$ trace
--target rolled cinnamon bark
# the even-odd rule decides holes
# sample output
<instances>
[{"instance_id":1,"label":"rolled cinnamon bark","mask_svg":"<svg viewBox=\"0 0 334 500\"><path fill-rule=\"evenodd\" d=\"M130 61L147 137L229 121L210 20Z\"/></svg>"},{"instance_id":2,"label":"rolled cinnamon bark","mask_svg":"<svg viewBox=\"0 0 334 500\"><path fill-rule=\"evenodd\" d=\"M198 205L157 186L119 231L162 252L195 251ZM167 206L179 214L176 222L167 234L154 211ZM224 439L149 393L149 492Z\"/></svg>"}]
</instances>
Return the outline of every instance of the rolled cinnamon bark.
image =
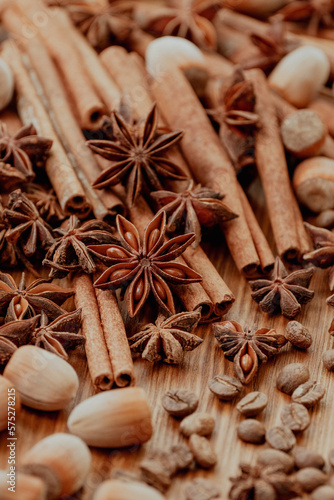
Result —
<instances>
[{"instance_id":1,"label":"rolled cinnamon bark","mask_svg":"<svg viewBox=\"0 0 334 500\"><path fill-rule=\"evenodd\" d=\"M86 337L85 348L88 366L92 381L95 387L101 390L110 390L114 382L114 377L110 359L102 327L98 305L94 287L90 276L86 274L75 274L72 283L75 290L75 301L76 307L82 309L82 334Z\"/></svg>"},{"instance_id":2,"label":"rolled cinnamon bark","mask_svg":"<svg viewBox=\"0 0 334 500\"><path fill-rule=\"evenodd\" d=\"M88 202L84 191L72 167L50 121L49 117L38 96L30 79L27 71L23 64L19 50L12 39L3 43L3 47L2 56L11 68L14 76L17 95L17 105L18 113L23 124L28 124L33 123L38 133L53 140L53 144L48 158L46 164L46 172L55 191L63 211L68 214L75 214L80 217L86 217L91 210L91 206Z\"/></svg>"}]
</instances>

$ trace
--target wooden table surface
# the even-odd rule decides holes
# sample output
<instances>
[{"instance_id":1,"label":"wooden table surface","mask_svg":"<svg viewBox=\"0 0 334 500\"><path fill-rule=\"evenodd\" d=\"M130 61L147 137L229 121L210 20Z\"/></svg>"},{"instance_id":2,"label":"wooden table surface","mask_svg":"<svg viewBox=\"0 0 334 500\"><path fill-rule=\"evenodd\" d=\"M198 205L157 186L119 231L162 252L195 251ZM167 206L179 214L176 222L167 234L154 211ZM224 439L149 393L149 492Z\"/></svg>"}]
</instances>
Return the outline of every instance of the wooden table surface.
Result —
<instances>
[{"instance_id":1,"label":"wooden table surface","mask_svg":"<svg viewBox=\"0 0 334 500\"><path fill-rule=\"evenodd\" d=\"M200 401L198 410L208 412L216 418L216 425L211 439L218 456L217 466L210 471L198 470L177 475L166 495L167 499L182 500L184 484L193 477L202 477L214 480L221 489L223 500L227 499L230 486L229 477L238 474L238 464L240 460L252 461L258 451L267 445L257 445L245 444L238 439L236 429L242 418L235 408L235 402L221 402L208 390L208 382L214 375L223 374L233 375L233 364L225 359L213 335L210 325L203 325L195 332L205 340L195 351L185 354L182 366L172 366L165 364L151 364L143 360L135 360L137 384L145 389L152 409L154 433L150 441L143 446L130 449L116 450L91 449L93 458L92 467L83 490L71 498L90 500L93 492L100 483L108 477L114 468L123 468L136 473L140 461L147 451L160 447L164 449L182 440L179 431L179 422L168 415L161 406L161 398L166 390L178 387L191 389L199 395ZM279 423L281 408L291 400L275 388L275 377L285 365L292 362L303 362L310 368L311 376L321 382L326 388L326 396L317 406L311 411L311 426L296 441L327 456L334 443L334 375L325 370L322 363L322 352L332 347L333 342L328 331L334 312L324 301L329 294L326 271L316 270L310 288L315 290L315 297L310 303L302 308L302 312L296 319L309 328L313 337L313 344L307 352L298 351L289 345L284 347L279 355L260 367L259 373L251 383L245 387L244 394L254 390L262 391L267 394L269 402L267 407L259 418L267 428ZM287 320L280 316L269 317L260 311L250 295L250 290L245 279L240 276L225 246L222 236L217 234L204 244L204 248L235 295L235 302L226 318L235 320L251 327L271 327L284 334ZM80 378L80 387L75 401L65 411L45 413L24 407L17 421L17 451L18 459L38 441L55 432L66 432L67 417L74 406L94 393L83 351L78 350L69 357ZM271 241L271 236L261 188L258 184L251 188L252 195L251 200L263 228ZM0 436L0 466L3 470L7 465L6 431Z\"/></svg>"}]
</instances>

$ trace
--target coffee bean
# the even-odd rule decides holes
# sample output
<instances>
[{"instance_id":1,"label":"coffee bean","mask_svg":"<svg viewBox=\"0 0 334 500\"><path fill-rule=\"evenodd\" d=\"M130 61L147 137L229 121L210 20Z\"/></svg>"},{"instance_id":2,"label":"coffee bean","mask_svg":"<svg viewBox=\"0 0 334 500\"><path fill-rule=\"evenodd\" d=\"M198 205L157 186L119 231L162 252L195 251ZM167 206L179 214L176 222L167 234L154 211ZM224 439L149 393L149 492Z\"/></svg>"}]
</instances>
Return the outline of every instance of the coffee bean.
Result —
<instances>
[{"instance_id":1,"label":"coffee bean","mask_svg":"<svg viewBox=\"0 0 334 500\"><path fill-rule=\"evenodd\" d=\"M214 466L217 461L217 457L215 451L214 451L210 442L206 437L200 436L196 434L192 434L189 440L189 446L193 454L196 461L201 467L206 468L210 468Z\"/></svg>"},{"instance_id":2,"label":"coffee bean","mask_svg":"<svg viewBox=\"0 0 334 500\"><path fill-rule=\"evenodd\" d=\"M215 483L206 479L202 478L197 478L187 484L184 491L185 495L185 500L211 500L220 499L220 494L218 489Z\"/></svg>"},{"instance_id":3,"label":"coffee bean","mask_svg":"<svg viewBox=\"0 0 334 500\"><path fill-rule=\"evenodd\" d=\"M257 456L257 464L264 467L272 467L285 473L288 474L293 470L294 466L294 461L292 457L286 453L282 451L274 449L263 449Z\"/></svg>"},{"instance_id":4,"label":"coffee bean","mask_svg":"<svg viewBox=\"0 0 334 500\"><path fill-rule=\"evenodd\" d=\"M323 354L323 363L326 369L330 371L334 371L334 349L332 349L325 351Z\"/></svg>"},{"instance_id":5,"label":"coffee bean","mask_svg":"<svg viewBox=\"0 0 334 500\"><path fill-rule=\"evenodd\" d=\"M304 383L308 380L310 376L308 368L304 364L298 363L292 363L285 366L278 376L276 382L277 388L281 391L289 395L291 395L298 386Z\"/></svg>"},{"instance_id":6,"label":"coffee bean","mask_svg":"<svg viewBox=\"0 0 334 500\"><path fill-rule=\"evenodd\" d=\"M334 489L326 484L315 489L312 493L310 499L313 500L334 500Z\"/></svg>"},{"instance_id":7,"label":"coffee bean","mask_svg":"<svg viewBox=\"0 0 334 500\"><path fill-rule=\"evenodd\" d=\"M325 462L324 458L320 454L305 447L301 446L297 446L293 448L292 454L294 458L296 467L300 469L307 467L311 467L321 469L325 466Z\"/></svg>"},{"instance_id":8,"label":"coffee bean","mask_svg":"<svg viewBox=\"0 0 334 500\"><path fill-rule=\"evenodd\" d=\"M203 436L211 434L214 428L215 424L215 420L210 414L206 413L195 413L183 419L180 425L180 430L187 438L193 434L197 434Z\"/></svg>"},{"instance_id":9,"label":"coffee bean","mask_svg":"<svg viewBox=\"0 0 334 500\"><path fill-rule=\"evenodd\" d=\"M172 476L178 470L175 461L171 456L170 452L162 450L154 450L145 457L140 464L141 478L147 483L153 486L163 492L171 486Z\"/></svg>"},{"instance_id":10,"label":"coffee bean","mask_svg":"<svg viewBox=\"0 0 334 500\"><path fill-rule=\"evenodd\" d=\"M291 429L292 431L297 432L304 431L310 424L310 417L307 409L303 405L296 403L292 403L285 406L281 414L281 419L283 424Z\"/></svg>"},{"instance_id":11,"label":"coffee bean","mask_svg":"<svg viewBox=\"0 0 334 500\"><path fill-rule=\"evenodd\" d=\"M238 427L237 431L239 438L246 442L257 444L263 443L265 439L265 428L262 422L252 419L248 419L241 422Z\"/></svg>"},{"instance_id":12,"label":"coffee bean","mask_svg":"<svg viewBox=\"0 0 334 500\"><path fill-rule=\"evenodd\" d=\"M323 472L316 468L310 467L309 467L298 470L295 475L295 479L298 485L306 492L310 492L322 485L327 481L327 475Z\"/></svg>"},{"instance_id":13,"label":"coffee bean","mask_svg":"<svg viewBox=\"0 0 334 500\"><path fill-rule=\"evenodd\" d=\"M243 389L243 385L241 383L237 378L226 375L217 375L212 379L210 380L209 384L209 388L219 399L227 401L231 400L239 396Z\"/></svg>"},{"instance_id":14,"label":"coffee bean","mask_svg":"<svg viewBox=\"0 0 334 500\"><path fill-rule=\"evenodd\" d=\"M193 460L193 456L191 451L188 445L184 443L183 443L172 446L170 451L172 459L178 471L179 470L185 469L189 467Z\"/></svg>"},{"instance_id":15,"label":"coffee bean","mask_svg":"<svg viewBox=\"0 0 334 500\"><path fill-rule=\"evenodd\" d=\"M302 349L306 349L310 347L312 343L312 338L309 330L297 321L290 321L286 327L286 333L285 337L290 341L293 346Z\"/></svg>"},{"instance_id":16,"label":"coffee bean","mask_svg":"<svg viewBox=\"0 0 334 500\"><path fill-rule=\"evenodd\" d=\"M248 394L237 403L236 409L241 413L247 417L253 417L258 415L267 405L268 400L267 395L261 392L256 391Z\"/></svg>"},{"instance_id":17,"label":"coffee bean","mask_svg":"<svg viewBox=\"0 0 334 500\"><path fill-rule=\"evenodd\" d=\"M162 405L165 410L172 416L181 418L186 416L194 412L198 405L199 401L197 395L191 391L186 389L172 389L165 394L162 399Z\"/></svg>"},{"instance_id":18,"label":"coffee bean","mask_svg":"<svg viewBox=\"0 0 334 500\"><path fill-rule=\"evenodd\" d=\"M288 427L284 426L277 426L270 429L266 432L266 440L271 447L283 451L289 451L296 443L296 439L292 431Z\"/></svg>"},{"instance_id":19,"label":"coffee bean","mask_svg":"<svg viewBox=\"0 0 334 500\"><path fill-rule=\"evenodd\" d=\"M317 403L322 399L325 393L325 390L321 384L313 380L309 380L295 389L292 395L292 400L297 403L303 404L307 408L313 407Z\"/></svg>"}]
</instances>

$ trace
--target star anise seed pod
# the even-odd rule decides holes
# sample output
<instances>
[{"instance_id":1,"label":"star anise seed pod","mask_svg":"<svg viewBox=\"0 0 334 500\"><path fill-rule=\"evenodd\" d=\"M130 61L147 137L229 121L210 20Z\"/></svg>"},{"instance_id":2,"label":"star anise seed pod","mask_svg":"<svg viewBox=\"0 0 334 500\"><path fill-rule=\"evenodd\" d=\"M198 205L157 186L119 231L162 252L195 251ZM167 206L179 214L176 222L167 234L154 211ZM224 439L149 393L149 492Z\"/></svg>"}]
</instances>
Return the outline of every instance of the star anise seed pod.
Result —
<instances>
[{"instance_id":1,"label":"star anise seed pod","mask_svg":"<svg viewBox=\"0 0 334 500\"><path fill-rule=\"evenodd\" d=\"M161 360L167 363L174 364L181 364L183 357L183 352L192 350L199 346L203 341L201 338L191 333L197 326L201 318L200 310L192 312L183 312L172 316L166 319L161 314L154 324L148 324L137 333L128 339L132 353L134 357L140 356L150 362L157 362Z\"/></svg>"},{"instance_id":2,"label":"star anise seed pod","mask_svg":"<svg viewBox=\"0 0 334 500\"><path fill-rule=\"evenodd\" d=\"M101 258L108 265L112 265L94 282L95 287L114 289L122 288L122 298L126 289L129 316L133 317L141 310L151 292L159 306L168 314L175 314L174 299L169 285L187 284L201 281L201 276L190 268L175 261L195 239L195 235L191 233L178 236L164 243L165 237L166 216L165 212L160 212L147 226L144 233L143 242L141 242L136 227L122 216L118 215L116 221L122 246L114 245L89 246L96 256Z\"/></svg>"},{"instance_id":3,"label":"star anise seed pod","mask_svg":"<svg viewBox=\"0 0 334 500\"><path fill-rule=\"evenodd\" d=\"M306 262L310 262L317 267L324 268L330 267L334 265L334 232L327 229L316 227L304 222L304 224L312 240L314 250L306 254L304 254L303 258Z\"/></svg>"},{"instance_id":4,"label":"star anise seed pod","mask_svg":"<svg viewBox=\"0 0 334 500\"><path fill-rule=\"evenodd\" d=\"M113 236L114 230L107 223L97 220L91 220L82 224L76 216L72 215L69 219L66 228L59 228L55 230L60 236L56 241L49 249L42 264L51 267L49 278L63 278L70 272L80 270L80 269L89 274L96 270L96 265L87 248L87 245L111 244L119 241Z\"/></svg>"},{"instance_id":5,"label":"star anise seed pod","mask_svg":"<svg viewBox=\"0 0 334 500\"><path fill-rule=\"evenodd\" d=\"M9 360L18 347L25 344L29 341L31 335L39 319L39 316L35 316L35 317L27 319L21 320L16 320L6 323L0 327L0 365L6 364Z\"/></svg>"},{"instance_id":6,"label":"star anise seed pod","mask_svg":"<svg viewBox=\"0 0 334 500\"><path fill-rule=\"evenodd\" d=\"M84 344L86 338L82 335L78 334L81 326L81 309L74 310L76 311L63 314L50 323L48 317L44 311L41 312L40 325L33 330L29 344L35 345L55 354L66 360L68 359L67 350L75 349L78 346Z\"/></svg>"},{"instance_id":7,"label":"star anise seed pod","mask_svg":"<svg viewBox=\"0 0 334 500\"><path fill-rule=\"evenodd\" d=\"M276 257L274 268L272 272L271 279L261 279L248 282L252 290L251 297L258 303L261 310L267 313L280 313L287 318L292 319L301 311L301 304L307 304L313 297L315 292L308 289L314 270L313 268L305 269L301 269L289 274L283 264L280 258Z\"/></svg>"},{"instance_id":8,"label":"star anise seed pod","mask_svg":"<svg viewBox=\"0 0 334 500\"><path fill-rule=\"evenodd\" d=\"M14 167L7 163L0 162L0 192L10 192L14 189L18 188L21 185L27 182L27 177L22 173Z\"/></svg>"},{"instance_id":9,"label":"star anise seed pod","mask_svg":"<svg viewBox=\"0 0 334 500\"><path fill-rule=\"evenodd\" d=\"M25 284L25 273L22 274L19 286L17 286L14 280L9 274L0 273L0 316L4 316L6 322L37 316L43 309L48 317L51 321L66 312L60 306L70 297L75 293L73 289L64 289L54 284L50 283L51 280L40 279L34 280L27 288Z\"/></svg>"},{"instance_id":10,"label":"star anise seed pod","mask_svg":"<svg viewBox=\"0 0 334 500\"><path fill-rule=\"evenodd\" d=\"M134 204L141 191L143 177L148 185L155 190L163 189L159 178L166 178L178 180L183 180L188 177L183 170L165 157L166 151L179 142L184 134L180 131L159 134L157 130L158 124L158 113L156 105L154 105L143 123L139 122L130 126L119 113L114 112L112 116L113 123L112 128L116 140L90 140L86 143L94 152L111 161L112 165L104 170L93 184L93 188L100 189L117 184L121 182L126 186L127 199L130 206Z\"/></svg>"},{"instance_id":11,"label":"star anise seed pod","mask_svg":"<svg viewBox=\"0 0 334 500\"><path fill-rule=\"evenodd\" d=\"M334 28L334 0L297 0L291 2L276 13L276 15L281 17L285 21L307 21L307 31L309 35L316 36L318 31L321 26L328 28Z\"/></svg>"},{"instance_id":12,"label":"star anise seed pod","mask_svg":"<svg viewBox=\"0 0 334 500\"><path fill-rule=\"evenodd\" d=\"M242 383L247 384L252 380L257 372L260 363L266 362L268 358L278 353L279 349L287 343L287 339L283 335L277 334L274 329L262 328L256 331L244 330L240 324L235 321L222 321L224 322L212 324L216 339L226 358L234 363L234 371Z\"/></svg>"},{"instance_id":13,"label":"star anise seed pod","mask_svg":"<svg viewBox=\"0 0 334 500\"><path fill-rule=\"evenodd\" d=\"M17 264L17 258L14 246L7 240L6 235L7 237L8 228L3 219L3 214L4 208L0 201L0 266L15 267Z\"/></svg>"},{"instance_id":14,"label":"star anise seed pod","mask_svg":"<svg viewBox=\"0 0 334 500\"><path fill-rule=\"evenodd\" d=\"M54 223L59 222L65 219L65 214L61 208L56 195L53 189L45 190L43 187L36 184L30 183L25 186L25 191L27 196L29 200L33 202L39 212L40 216L48 223Z\"/></svg>"},{"instance_id":15,"label":"star anise seed pod","mask_svg":"<svg viewBox=\"0 0 334 500\"><path fill-rule=\"evenodd\" d=\"M192 245L194 248L201 242L201 226L211 227L221 222L225 222L238 217L221 201L225 196L211 189L198 185L194 188L194 182L191 180L186 190L182 192L178 193L167 191L159 191L151 193L152 198L156 200L161 209L159 213L165 210L167 217L167 224L166 229L168 234L172 234L178 232L184 228L184 233L195 233L196 239Z\"/></svg>"}]
</instances>

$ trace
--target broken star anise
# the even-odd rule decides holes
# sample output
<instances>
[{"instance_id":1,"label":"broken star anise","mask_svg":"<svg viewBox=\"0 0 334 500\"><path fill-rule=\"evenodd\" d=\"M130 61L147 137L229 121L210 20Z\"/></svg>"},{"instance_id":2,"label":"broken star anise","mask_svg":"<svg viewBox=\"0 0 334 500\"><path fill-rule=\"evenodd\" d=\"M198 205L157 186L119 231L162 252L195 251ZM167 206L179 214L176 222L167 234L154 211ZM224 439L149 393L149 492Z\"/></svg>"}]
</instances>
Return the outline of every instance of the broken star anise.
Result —
<instances>
[{"instance_id":1,"label":"broken star anise","mask_svg":"<svg viewBox=\"0 0 334 500\"><path fill-rule=\"evenodd\" d=\"M65 215L60 206L56 195L53 189L46 190L41 185L30 183L25 186L25 191L27 196L29 200L33 202L42 218L47 222L51 224L54 223L59 222L65 219Z\"/></svg>"},{"instance_id":2,"label":"broken star anise","mask_svg":"<svg viewBox=\"0 0 334 500\"><path fill-rule=\"evenodd\" d=\"M301 304L307 304L313 297L315 292L308 289L313 273L314 269L310 268L297 270L290 274L287 271L279 257L276 257L274 268L272 272L271 279L259 279L254 281L250 281L249 284L252 290L251 296L259 305L261 310L267 313L274 313L279 312L287 318L292 319L301 311Z\"/></svg>"},{"instance_id":3,"label":"broken star anise","mask_svg":"<svg viewBox=\"0 0 334 500\"><path fill-rule=\"evenodd\" d=\"M90 246L89 248L98 257L100 256L107 265L112 265L94 282L95 286L103 289L107 288L115 290L121 288L123 298L125 290L129 314L132 318L141 310L151 292L163 311L168 314L175 314L174 301L170 285L188 284L201 281L201 276L190 268L175 261L195 239L195 235L191 233L178 236L164 243L165 237L166 216L165 212L160 212L148 225L145 230L142 243L136 227L122 216L118 215L116 221L122 246L110 245Z\"/></svg>"},{"instance_id":4,"label":"broken star anise","mask_svg":"<svg viewBox=\"0 0 334 500\"><path fill-rule=\"evenodd\" d=\"M34 280L27 288L25 284L25 273L22 274L19 286L17 286L14 280L9 274L0 273L0 316L4 316L6 322L37 316L43 309L48 317L51 321L66 312L60 306L70 297L74 295L74 289L64 289L54 284L50 283L51 280L40 279Z\"/></svg>"},{"instance_id":5,"label":"broken star anise","mask_svg":"<svg viewBox=\"0 0 334 500\"><path fill-rule=\"evenodd\" d=\"M43 264L51 268L49 278L62 278L72 271L82 270L86 273L92 273L96 270L96 266L87 248L87 245L95 245L113 243L119 241L113 236L114 231L112 227L100 220L91 220L82 224L76 216L72 215L65 226L55 230L60 236L50 248L46 254Z\"/></svg>"},{"instance_id":6,"label":"broken star anise","mask_svg":"<svg viewBox=\"0 0 334 500\"><path fill-rule=\"evenodd\" d=\"M277 15L286 21L307 21L307 31L309 35L316 35L320 27L333 28L334 26L334 0L295 0L290 3L277 12Z\"/></svg>"},{"instance_id":7,"label":"broken star anise","mask_svg":"<svg viewBox=\"0 0 334 500\"><path fill-rule=\"evenodd\" d=\"M278 353L279 349L287 343L287 339L283 335L277 334L274 329L262 328L256 331L244 330L240 324L232 320L213 324L213 330L219 346L223 351L226 358L234 363L234 369L235 373L242 383L247 384L252 380L257 372L260 363L266 362L268 358Z\"/></svg>"},{"instance_id":8,"label":"broken star anise","mask_svg":"<svg viewBox=\"0 0 334 500\"><path fill-rule=\"evenodd\" d=\"M39 319L39 316L35 316L35 317L27 319L21 320L17 320L6 323L0 327L0 365L6 364L19 346L26 344L29 340L32 333Z\"/></svg>"},{"instance_id":9,"label":"broken star anise","mask_svg":"<svg viewBox=\"0 0 334 500\"><path fill-rule=\"evenodd\" d=\"M148 324L136 334L129 338L130 348L134 357L140 356L145 359L151 362L156 362L162 360L167 363L178 364L182 362L184 351L191 351L200 345L203 341L201 338L191 333L197 326L201 318L200 310L192 312L183 312L172 316L167 319L160 315L154 324Z\"/></svg>"},{"instance_id":10,"label":"broken star anise","mask_svg":"<svg viewBox=\"0 0 334 500\"><path fill-rule=\"evenodd\" d=\"M86 338L82 335L78 334L81 326L81 309L74 310L76 311L63 314L50 323L48 317L44 311L41 312L40 325L35 328L31 334L29 343L35 345L53 353L66 360L68 359L67 350L75 349L78 346L84 344Z\"/></svg>"},{"instance_id":11,"label":"broken star anise","mask_svg":"<svg viewBox=\"0 0 334 500\"><path fill-rule=\"evenodd\" d=\"M221 200L225 197L220 193L214 191L214 190L198 185L194 188L194 182L191 180L186 190L182 192L178 193L167 191L159 191L151 193L152 198L157 201L158 205L162 207L160 211L165 211L167 216L167 224L166 229L168 234L180 231L183 227L185 233L195 233L196 238L192 246L195 247L201 242L201 226L211 227L221 222L225 222L239 216L235 215Z\"/></svg>"},{"instance_id":12,"label":"broken star anise","mask_svg":"<svg viewBox=\"0 0 334 500\"><path fill-rule=\"evenodd\" d=\"M179 142L184 132L179 131L160 134L158 130L158 112L155 104L144 121L140 121L131 125L127 123L119 113L113 112L111 125L115 140L90 140L86 143L94 152L111 161L111 166L106 168L94 182L93 187L100 189L117 184L121 182L126 186L128 204L133 205L141 190L143 177L148 185L155 190L163 189L159 178L182 180L187 178L186 172L165 157L166 151Z\"/></svg>"}]
</instances>

